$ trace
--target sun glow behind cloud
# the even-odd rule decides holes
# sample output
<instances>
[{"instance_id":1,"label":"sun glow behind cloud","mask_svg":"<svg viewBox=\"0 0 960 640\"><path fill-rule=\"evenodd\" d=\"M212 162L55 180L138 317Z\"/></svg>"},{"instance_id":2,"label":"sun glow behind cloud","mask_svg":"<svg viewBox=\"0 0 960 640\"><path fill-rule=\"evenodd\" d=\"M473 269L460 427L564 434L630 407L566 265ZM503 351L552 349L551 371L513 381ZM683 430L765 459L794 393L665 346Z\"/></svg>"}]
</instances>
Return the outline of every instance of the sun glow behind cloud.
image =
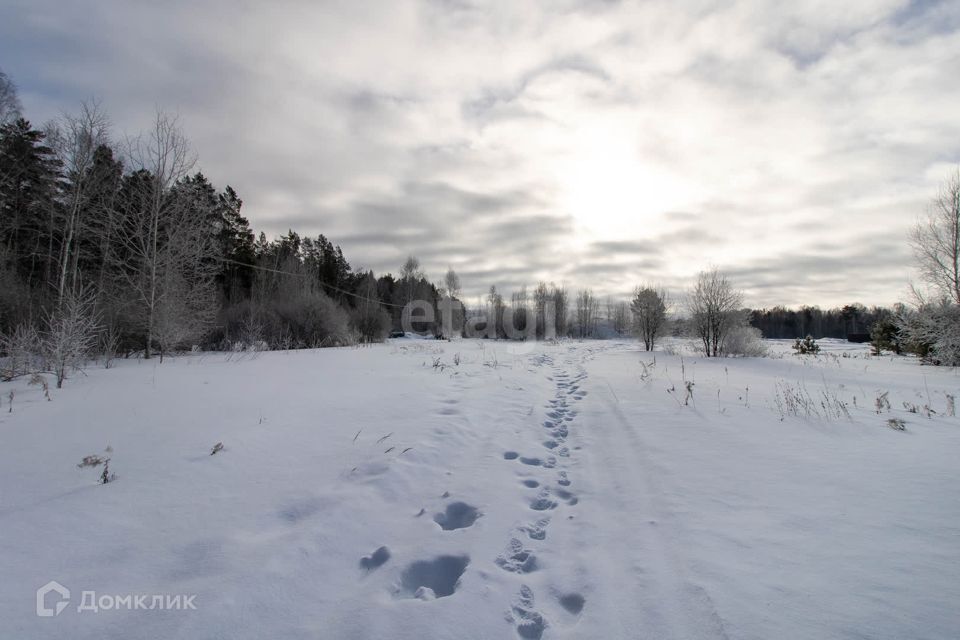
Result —
<instances>
[{"instance_id":1,"label":"sun glow behind cloud","mask_svg":"<svg viewBox=\"0 0 960 640\"><path fill-rule=\"evenodd\" d=\"M640 157L634 132L628 127L601 124L585 126L572 136L572 151L559 164L557 175L560 206L572 216L579 232L583 234L582 242L618 239L624 237L651 237L664 230L661 219L669 211L678 210L691 199L692 187L664 170Z\"/></svg>"}]
</instances>

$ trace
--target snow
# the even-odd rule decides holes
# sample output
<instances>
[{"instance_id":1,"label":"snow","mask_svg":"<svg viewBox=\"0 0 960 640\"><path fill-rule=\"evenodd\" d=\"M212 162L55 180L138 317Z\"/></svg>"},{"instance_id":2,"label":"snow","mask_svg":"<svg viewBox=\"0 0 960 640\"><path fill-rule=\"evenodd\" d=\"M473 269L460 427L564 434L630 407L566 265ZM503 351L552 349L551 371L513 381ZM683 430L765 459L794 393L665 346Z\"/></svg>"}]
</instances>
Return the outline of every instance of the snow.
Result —
<instances>
[{"instance_id":1,"label":"snow","mask_svg":"<svg viewBox=\"0 0 960 640\"><path fill-rule=\"evenodd\" d=\"M158 361L119 361L110 369L93 366L44 399L42 389L23 380L0 384L0 618L5 638L664 638L960 638L960 419L944 415L947 394L958 395L958 373L894 356L870 357L866 346L824 341L821 356L796 357L785 342L771 342L769 358L704 359L673 343L668 352L643 353L635 342L593 341L532 344L486 341L421 341L404 338L371 347L249 354L197 354ZM84 590L111 595L195 595L196 610L76 610ZM773 398L778 385L804 390L818 402L844 402L850 418L782 416ZM71 590L71 602L58 617L39 618L35 610L35 590L53 579ZM115 482L98 485L99 470L76 467L89 454L110 456ZM874 401L887 391L892 409L876 413ZM905 432L886 425L892 416L906 420ZM685 381L693 382L693 399L685 405Z\"/></svg>"}]
</instances>

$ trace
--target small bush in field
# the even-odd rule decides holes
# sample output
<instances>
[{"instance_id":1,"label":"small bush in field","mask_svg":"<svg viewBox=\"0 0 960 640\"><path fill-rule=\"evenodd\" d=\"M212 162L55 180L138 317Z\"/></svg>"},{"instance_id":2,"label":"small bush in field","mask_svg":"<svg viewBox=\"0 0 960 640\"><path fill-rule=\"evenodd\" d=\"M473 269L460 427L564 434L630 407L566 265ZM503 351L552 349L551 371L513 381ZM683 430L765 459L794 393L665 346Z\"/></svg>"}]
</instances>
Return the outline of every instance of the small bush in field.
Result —
<instances>
[{"instance_id":1,"label":"small bush in field","mask_svg":"<svg viewBox=\"0 0 960 640\"><path fill-rule=\"evenodd\" d=\"M40 336L36 329L28 325L20 325L8 334L0 334L0 351L7 355L0 363L0 381L9 381L21 376L33 373L44 369L46 365L41 355L42 350Z\"/></svg>"},{"instance_id":2,"label":"small bush in field","mask_svg":"<svg viewBox=\"0 0 960 640\"><path fill-rule=\"evenodd\" d=\"M43 375L39 374L33 374L30 379L29 384L39 386L42 388L45 397L47 401L51 401L51 398L49 390L49 385L46 379Z\"/></svg>"},{"instance_id":3,"label":"small bush in field","mask_svg":"<svg viewBox=\"0 0 960 640\"><path fill-rule=\"evenodd\" d=\"M750 326L737 326L730 329L724 340L723 347L723 354L730 356L761 357L767 355L767 350L762 341L762 335L760 330Z\"/></svg>"},{"instance_id":4,"label":"small bush in field","mask_svg":"<svg viewBox=\"0 0 960 640\"><path fill-rule=\"evenodd\" d=\"M816 354L820 352L820 347L812 336L808 335L803 339L796 339L793 348L799 355Z\"/></svg>"},{"instance_id":5,"label":"small bush in field","mask_svg":"<svg viewBox=\"0 0 960 640\"><path fill-rule=\"evenodd\" d=\"M889 392L884 392L881 394L879 394L875 401L875 405L876 413L880 414L883 410L890 411L891 407L888 396L889 396Z\"/></svg>"},{"instance_id":6,"label":"small bush in field","mask_svg":"<svg viewBox=\"0 0 960 640\"><path fill-rule=\"evenodd\" d=\"M89 455L84 457L78 465L78 468L94 468L104 466L100 478L100 484L106 484L116 479L116 475L110 472L109 465L111 458L98 455ZM107 453L112 453L112 448L108 446L105 451Z\"/></svg>"}]
</instances>

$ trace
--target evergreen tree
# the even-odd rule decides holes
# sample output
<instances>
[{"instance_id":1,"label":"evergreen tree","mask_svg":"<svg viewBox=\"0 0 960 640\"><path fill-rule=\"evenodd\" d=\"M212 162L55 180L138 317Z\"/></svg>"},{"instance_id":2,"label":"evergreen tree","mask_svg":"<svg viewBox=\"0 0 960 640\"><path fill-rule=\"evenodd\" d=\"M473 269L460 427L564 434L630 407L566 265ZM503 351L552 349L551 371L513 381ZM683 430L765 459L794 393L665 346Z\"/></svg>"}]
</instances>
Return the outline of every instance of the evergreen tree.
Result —
<instances>
[{"instance_id":1,"label":"evergreen tree","mask_svg":"<svg viewBox=\"0 0 960 640\"><path fill-rule=\"evenodd\" d=\"M256 249L254 235L247 220L241 213L242 201L231 186L227 186L223 193L219 194L217 204L219 231L218 243L220 252L225 260L218 276L218 280L222 293L229 302L249 297L254 277L254 267L244 265L254 265L256 261Z\"/></svg>"},{"instance_id":2,"label":"evergreen tree","mask_svg":"<svg viewBox=\"0 0 960 640\"><path fill-rule=\"evenodd\" d=\"M5 249L6 259L22 280L32 286L50 283L54 270L56 248L53 231L55 224L60 165L53 149L47 145L45 133L33 128L27 120L19 118L11 123L0 126L0 243Z\"/></svg>"}]
</instances>

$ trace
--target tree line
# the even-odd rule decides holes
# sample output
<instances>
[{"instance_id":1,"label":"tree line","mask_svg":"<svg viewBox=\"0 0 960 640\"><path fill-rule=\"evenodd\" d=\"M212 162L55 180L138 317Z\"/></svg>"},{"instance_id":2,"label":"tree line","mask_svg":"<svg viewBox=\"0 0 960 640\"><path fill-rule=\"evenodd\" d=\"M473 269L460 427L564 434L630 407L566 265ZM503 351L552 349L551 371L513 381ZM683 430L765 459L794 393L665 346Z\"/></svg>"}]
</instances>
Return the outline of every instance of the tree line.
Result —
<instances>
[{"instance_id":1,"label":"tree line","mask_svg":"<svg viewBox=\"0 0 960 640\"><path fill-rule=\"evenodd\" d=\"M239 344L273 348L315 347L381 339L400 324L403 305L416 298L437 304L441 291L426 279L415 260L408 261L397 277L352 270L342 251L325 236L303 237L293 231L273 240L255 234L243 214L241 197L230 185L218 190L196 167L196 158L176 116L159 111L148 129L137 136L115 140L105 110L97 103L83 104L78 111L37 128L25 118L13 84L0 71L0 355L26 366L33 360L59 357L66 364L94 352L102 354L141 353L146 359L185 347L234 348Z\"/></svg>"},{"instance_id":2,"label":"tree line","mask_svg":"<svg viewBox=\"0 0 960 640\"><path fill-rule=\"evenodd\" d=\"M176 116L158 110L149 128L137 136L114 139L106 113L98 103L83 104L78 111L37 128L25 118L13 84L0 71L0 349L6 377L40 369L56 372L60 383L68 370L91 355L141 354L147 358L194 346L207 349L281 349L331 346L380 341L392 332L411 331L447 337L462 335L499 339L637 335L649 351L665 333L694 336L707 356L758 353L759 338L867 336L883 348L914 351L934 362L960 361L960 340L953 337L960 294L960 181L954 180L943 189L928 219L916 227L911 240L928 288L917 292L915 305L885 309L852 304L836 309L746 309L740 292L717 268L701 272L676 307L663 287L642 284L628 301L598 298L589 287L571 292L562 284L544 282L506 294L494 286L472 307L461 304L461 278L450 268L440 282L432 283L416 258L409 256L396 275L353 269L340 248L325 236L305 237L292 230L274 240L254 232L242 211L242 197L229 185L219 190L195 167L197 160Z\"/></svg>"},{"instance_id":3,"label":"tree line","mask_svg":"<svg viewBox=\"0 0 960 640\"><path fill-rule=\"evenodd\" d=\"M858 303L853 303L842 307L827 309L822 309L816 306L803 306L798 309L791 309L781 306L750 311L750 325L760 329L765 338L778 339L791 339L809 336L816 338L835 338L844 339L868 335L871 327L877 322L892 315L893 309L875 306L870 308Z\"/></svg>"}]
</instances>

